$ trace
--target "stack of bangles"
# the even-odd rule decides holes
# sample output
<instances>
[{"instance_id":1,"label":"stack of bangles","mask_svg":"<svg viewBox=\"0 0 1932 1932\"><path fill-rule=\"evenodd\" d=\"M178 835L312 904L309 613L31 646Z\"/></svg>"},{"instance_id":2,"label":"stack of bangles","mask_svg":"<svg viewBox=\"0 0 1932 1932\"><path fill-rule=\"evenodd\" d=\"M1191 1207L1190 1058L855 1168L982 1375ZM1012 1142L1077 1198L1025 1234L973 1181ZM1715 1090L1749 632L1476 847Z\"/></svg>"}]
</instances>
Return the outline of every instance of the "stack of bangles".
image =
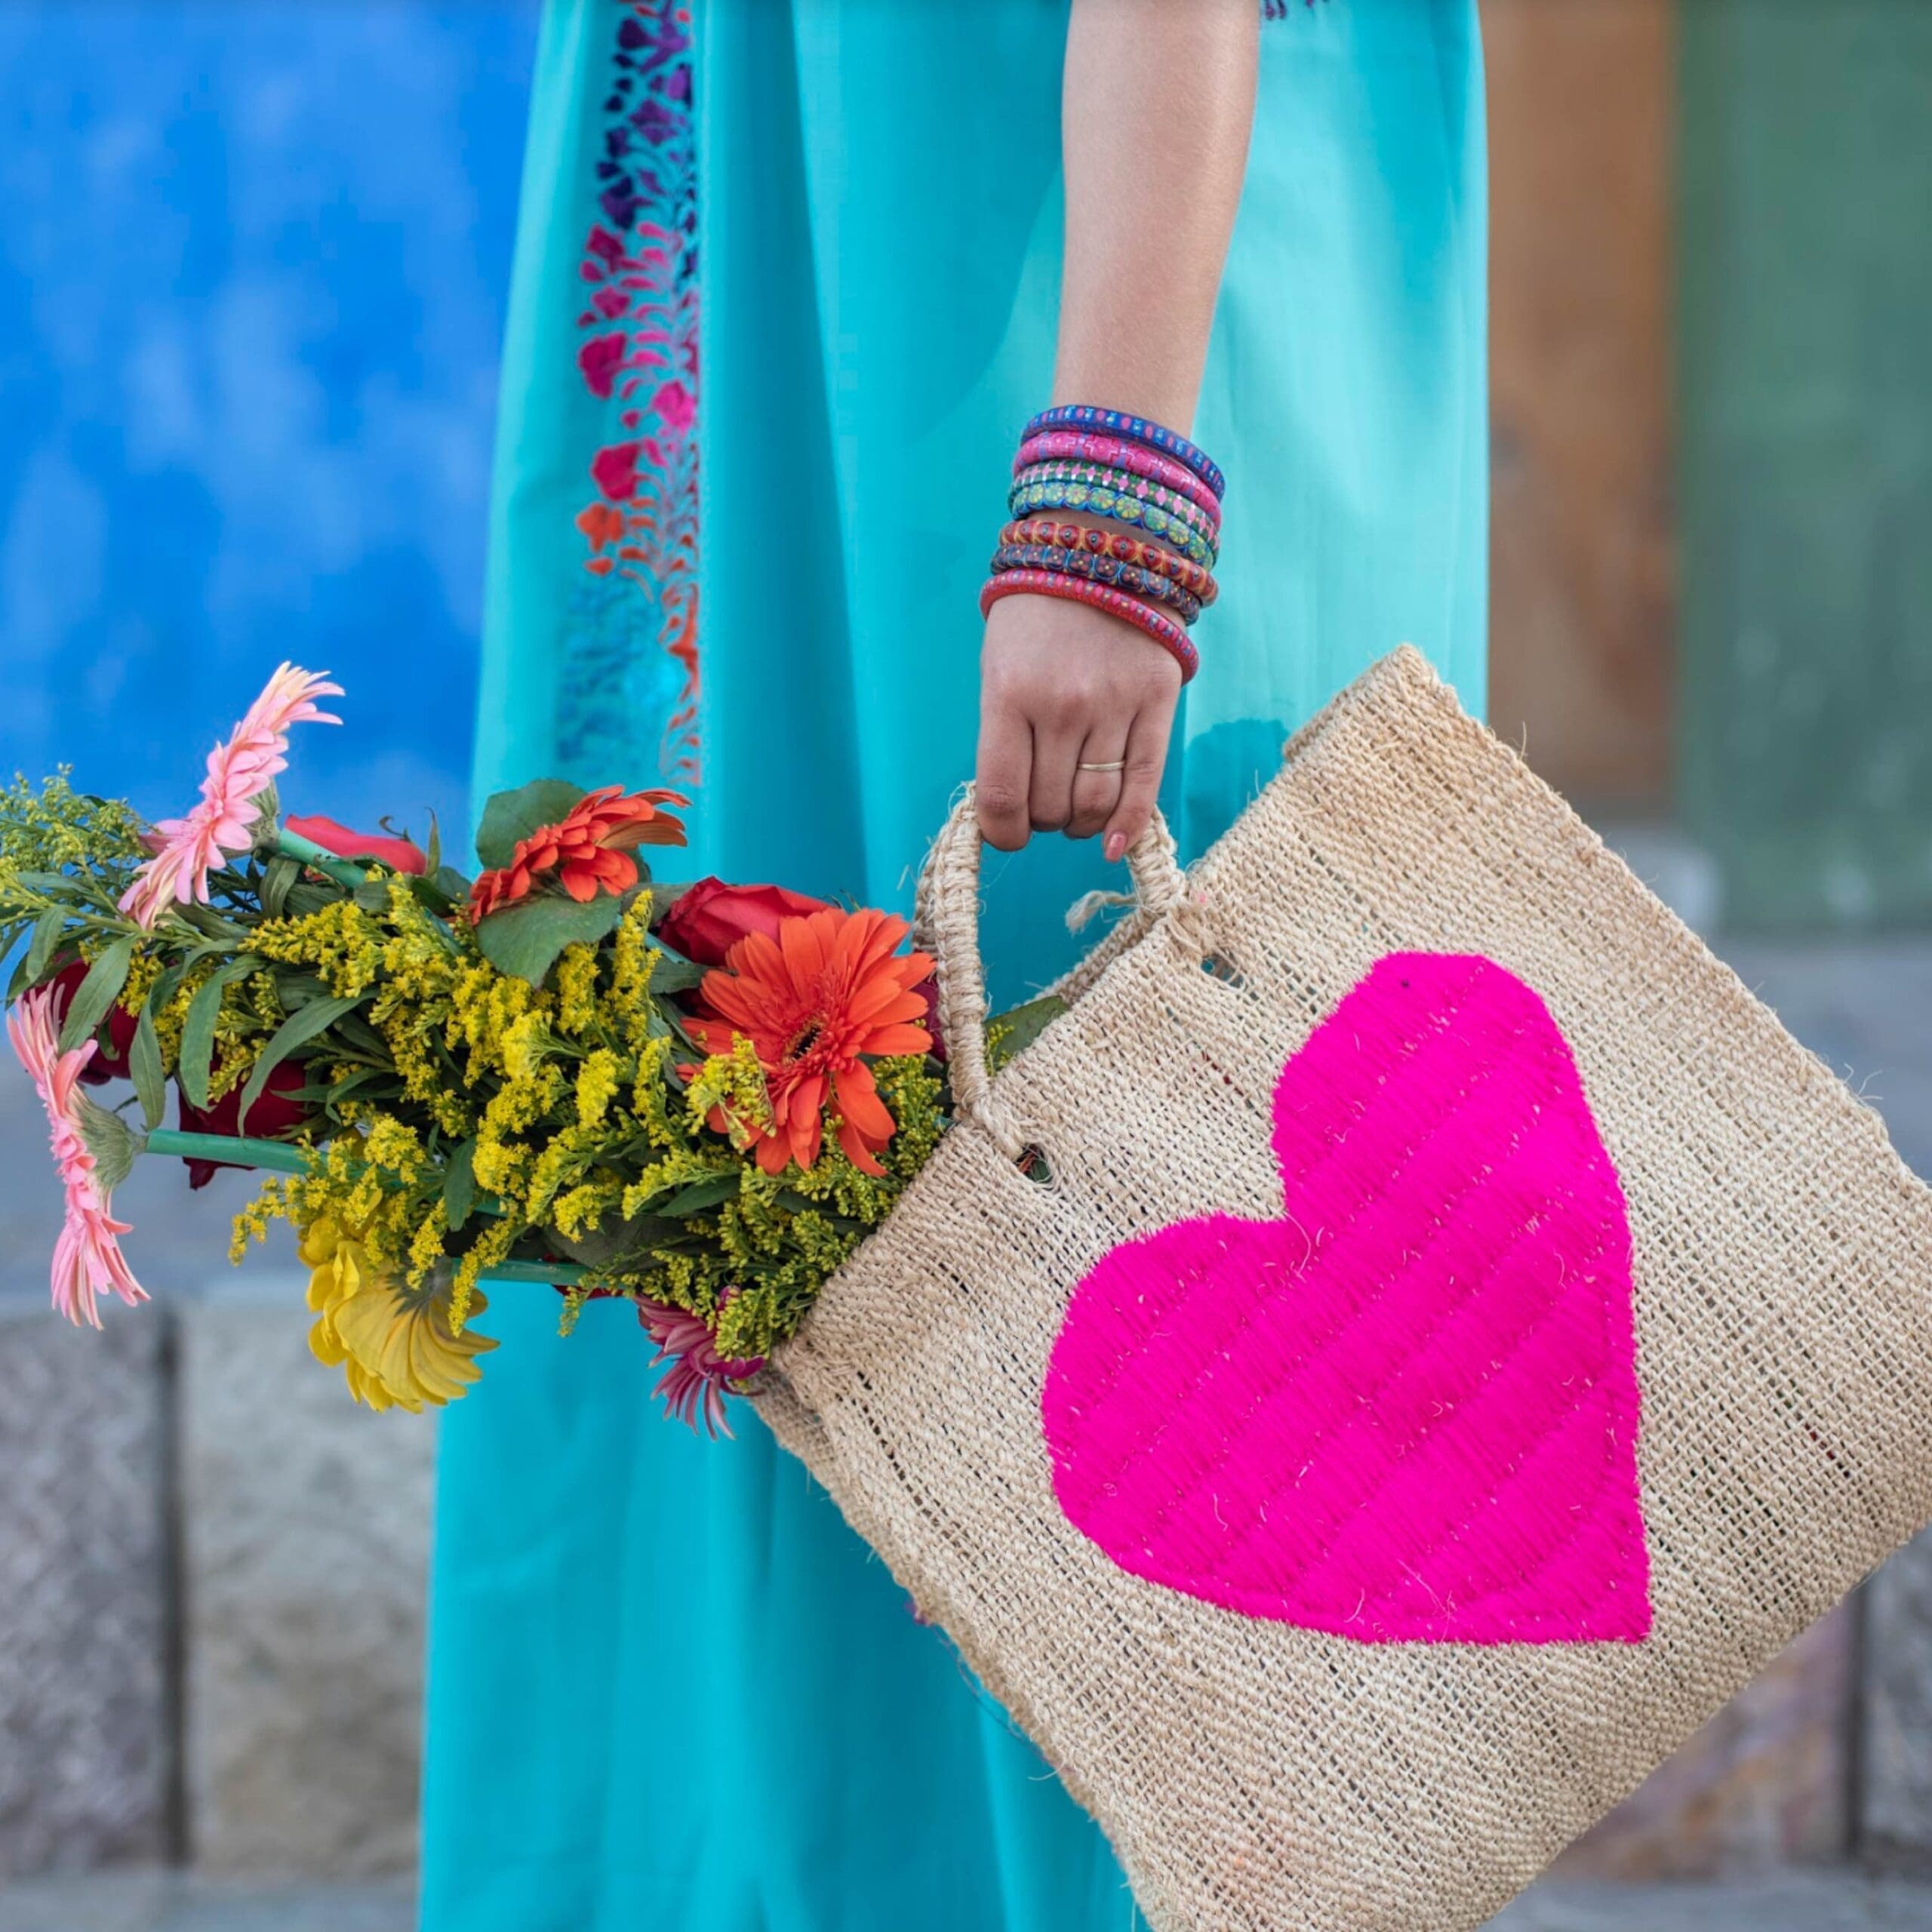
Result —
<instances>
[{"instance_id":1,"label":"stack of bangles","mask_svg":"<svg viewBox=\"0 0 1932 1932\"><path fill-rule=\"evenodd\" d=\"M983 614L1007 595L1043 595L1091 605L1134 625L1174 656L1185 681L1194 676L1199 658L1187 631L1218 594L1214 577L1225 478L1204 453L1183 436L1143 418L1091 405L1068 405L1044 410L1026 425L1016 459L1008 506L1012 518L1001 531L980 603Z\"/></svg>"}]
</instances>

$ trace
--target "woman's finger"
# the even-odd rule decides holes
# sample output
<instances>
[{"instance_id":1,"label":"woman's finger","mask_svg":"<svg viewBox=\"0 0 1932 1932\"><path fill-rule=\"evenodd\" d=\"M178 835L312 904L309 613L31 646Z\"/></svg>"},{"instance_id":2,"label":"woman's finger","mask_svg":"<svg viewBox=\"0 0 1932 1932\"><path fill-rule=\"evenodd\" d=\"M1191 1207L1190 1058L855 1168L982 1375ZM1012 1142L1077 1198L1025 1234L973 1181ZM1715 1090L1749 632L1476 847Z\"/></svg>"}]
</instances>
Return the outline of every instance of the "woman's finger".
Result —
<instances>
[{"instance_id":1,"label":"woman's finger","mask_svg":"<svg viewBox=\"0 0 1932 1932\"><path fill-rule=\"evenodd\" d=\"M1066 828L1072 815L1074 771L1084 736L1078 726L1068 728L1036 721L1033 728L1030 806L1031 823L1035 830L1057 831Z\"/></svg>"},{"instance_id":2,"label":"woman's finger","mask_svg":"<svg viewBox=\"0 0 1932 1932\"><path fill-rule=\"evenodd\" d=\"M1103 852L1109 862L1118 859L1144 830L1154 810L1165 759L1174 709L1174 698L1170 694L1149 702L1138 710L1129 729L1124 753L1125 764L1118 799L1107 822Z\"/></svg>"},{"instance_id":3,"label":"woman's finger","mask_svg":"<svg viewBox=\"0 0 1932 1932\"><path fill-rule=\"evenodd\" d=\"M1091 838L1103 829L1118 803L1121 794L1128 720L1124 718L1098 722L1091 728L1080 750L1072 780L1071 816L1066 828L1068 836L1081 838Z\"/></svg>"},{"instance_id":4,"label":"woman's finger","mask_svg":"<svg viewBox=\"0 0 1932 1932\"><path fill-rule=\"evenodd\" d=\"M1031 786L1032 734L1027 720L1014 707L989 697L983 703L977 758L975 798L982 834L986 841L1000 850L1016 851L1026 844L1030 830L1029 801Z\"/></svg>"}]
</instances>

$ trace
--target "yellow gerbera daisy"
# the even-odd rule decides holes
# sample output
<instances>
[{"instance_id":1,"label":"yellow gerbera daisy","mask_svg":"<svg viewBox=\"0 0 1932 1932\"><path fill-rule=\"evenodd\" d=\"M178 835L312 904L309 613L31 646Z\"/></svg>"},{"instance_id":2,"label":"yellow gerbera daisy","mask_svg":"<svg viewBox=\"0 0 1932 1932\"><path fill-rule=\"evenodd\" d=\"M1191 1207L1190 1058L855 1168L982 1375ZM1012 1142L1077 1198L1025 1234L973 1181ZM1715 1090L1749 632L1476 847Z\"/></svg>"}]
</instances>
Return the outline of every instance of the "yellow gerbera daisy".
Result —
<instances>
[{"instance_id":1,"label":"yellow gerbera daisy","mask_svg":"<svg viewBox=\"0 0 1932 1932\"><path fill-rule=\"evenodd\" d=\"M311 1224L300 1242L300 1258L312 1270L306 1300L317 1317L309 1336L312 1352L324 1364L342 1366L353 1398L380 1411L398 1405L415 1412L457 1398L481 1377L475 1357L497 1345L466 1325L460 1336L451 1333L449 1321L450 1291L447 1284L411 1289L401 1278L377 1275L371 1269L365 1249L334 1220L326 1217ZM488 1306L481 1294L472 1295L470 1309L478 1313Z\"/></svg>"}]
</instances>

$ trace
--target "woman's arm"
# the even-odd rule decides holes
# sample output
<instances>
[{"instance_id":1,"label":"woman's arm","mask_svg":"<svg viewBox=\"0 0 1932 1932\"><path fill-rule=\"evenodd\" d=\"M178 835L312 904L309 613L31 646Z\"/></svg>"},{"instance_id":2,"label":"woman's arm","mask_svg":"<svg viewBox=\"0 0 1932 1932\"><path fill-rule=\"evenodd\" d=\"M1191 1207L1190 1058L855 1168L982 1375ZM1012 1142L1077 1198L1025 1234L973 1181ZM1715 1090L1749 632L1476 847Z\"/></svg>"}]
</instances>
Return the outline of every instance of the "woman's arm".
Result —
<instances>
[{"instance_id":1,"label":"woman's arm","mask_svg":"<svg viewBox=\"0 0 1932 1932\"><path fill-rule=\"evenodd\" d=\"M1216 296L1244 171L1256 82L1259 0L1072 0L1064 73L1063 111L1066 237L1054 401L1117 408L1188 432L1198 397ZM985 629L977 792L982 829L995 846L1017 850L1034 829L1061 829L1080 838L1106 829L1106 856L1115 860L1145 825L1155 799L1180 682L1179 667L1165 650L1122 620L1081 605L1026 595L995 605ZM1123 774L1078 772L1078 764L1124 761Z\"/></svg>"}]
</instances>

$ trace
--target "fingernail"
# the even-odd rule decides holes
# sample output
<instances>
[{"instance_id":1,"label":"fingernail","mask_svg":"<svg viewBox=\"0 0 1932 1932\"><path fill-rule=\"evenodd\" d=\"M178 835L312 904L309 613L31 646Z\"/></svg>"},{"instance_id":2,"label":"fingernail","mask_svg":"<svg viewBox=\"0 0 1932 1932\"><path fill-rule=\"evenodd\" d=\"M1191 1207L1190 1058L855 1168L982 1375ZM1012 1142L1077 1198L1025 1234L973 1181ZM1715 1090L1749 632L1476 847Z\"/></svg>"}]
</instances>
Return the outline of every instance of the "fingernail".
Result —
<instances>
[{"instance_id":1,"label":"fingernail","mask_svg":"<svg viewBox=\"0 0 1932 1932\"><path fill-rule=\"evenodd\" d=\"M1109 863L1118 862L1123 854L1127 842L1125 835L1117 830L1106 833L1103 843L1104 860Z\"/></svg>"}]
</instances>

